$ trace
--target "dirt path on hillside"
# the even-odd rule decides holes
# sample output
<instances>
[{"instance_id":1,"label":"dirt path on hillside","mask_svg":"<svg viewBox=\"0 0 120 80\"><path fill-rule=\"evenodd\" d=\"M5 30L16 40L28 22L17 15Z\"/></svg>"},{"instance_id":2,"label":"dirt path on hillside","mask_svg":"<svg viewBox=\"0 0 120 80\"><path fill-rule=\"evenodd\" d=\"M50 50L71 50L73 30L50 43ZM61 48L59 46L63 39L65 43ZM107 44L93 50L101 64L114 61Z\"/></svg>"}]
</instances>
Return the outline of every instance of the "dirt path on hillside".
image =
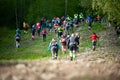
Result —
<instances>
[{"instance_id":1,"label":"dirt path on hillside","mask_svg":"<svg viewBox=\"0 0 120 80\"><path fill-rule=\"evenodd\" d=\"M41 60L31 61L13 62L13 61L5 63L0 63L0 80L120 80L120 60L120 52L119 47L120 49L120 43L119 45L118 41L115 36L116 36L114 30L111 28L110 28L106 30L108 31L104 31L98 35L102 36L101 37L99 41L99 48L97 48L97 50L93 52L91 49L86 49L86 52L82 53L77 55L77 60L75 61L71 61L66 58L65 59L57 60L51 60L47 61Z\"/></svg>"}]
</instances>

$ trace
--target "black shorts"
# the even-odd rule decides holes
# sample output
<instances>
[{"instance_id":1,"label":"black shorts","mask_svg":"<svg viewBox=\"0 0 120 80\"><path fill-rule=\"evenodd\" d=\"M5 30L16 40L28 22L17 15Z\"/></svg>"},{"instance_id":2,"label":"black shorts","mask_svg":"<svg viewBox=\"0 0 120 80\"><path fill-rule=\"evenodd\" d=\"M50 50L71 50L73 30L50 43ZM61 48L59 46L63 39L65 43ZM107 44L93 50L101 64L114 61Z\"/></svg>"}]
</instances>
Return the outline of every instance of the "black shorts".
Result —
<instances>
[{"instance_id":1,"label":"black shorts","mask_svg":"<svg viewBox=\"0 0 120 80\"><path fill-rule=\"evenodd\" d=\"M20 42L20 39L16 39L17 42Z\"/></svg>"},{"instance_id":2,"label":"black shorts","mask_svg":"<svg viewBox=\"0 0 120 80\"><path fill-rule=\"evenodd\" d=\"M60 43L64 46L66 46L66 42L64 42Z\"/></svg>"},{"instance_id":3,"label":"black shorts","mask_svg":"<svg viewBox=\"0 0 120 80\"><path fill-rule=\"evenodd\" d=\"M97 41L94 41L93 39L92 44L94 46L96 46Z\"/></svg>"}]
</instances>

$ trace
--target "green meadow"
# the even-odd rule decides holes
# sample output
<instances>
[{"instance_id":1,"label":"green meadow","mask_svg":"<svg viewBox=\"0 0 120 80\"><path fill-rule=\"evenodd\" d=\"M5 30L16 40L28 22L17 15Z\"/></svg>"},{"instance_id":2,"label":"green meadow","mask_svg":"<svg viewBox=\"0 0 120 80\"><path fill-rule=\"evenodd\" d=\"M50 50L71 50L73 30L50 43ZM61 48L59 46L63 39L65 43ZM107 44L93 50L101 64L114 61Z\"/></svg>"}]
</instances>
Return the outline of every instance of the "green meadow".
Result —
<instances>
[{"instance_id":1,"label":"green meadow","mask_svg":"<svg viewBox=\"0 0 120 80\"><path fill-rule=\"evenodd\" d=\"M51 59L51 53L48 49L49 43L53 37L56 37L57 38L55 32L54 34L54 29L51 33L49 32L48 32L46 41L44 42L43 43L42 38L41 34L40 37L36 35L35 40L31 40L31 29L29 29L27 34L24 33L24 30L21 30L21 44L20 48L16 48L15 45L15 29L2 28L1 30L0 39L0 61L15 60L27 60L44 59ZM87 47L88 48L91 48L91 41L88 37L93 33L91 32L95 32L98 33L106 29L105 27L100 24L100 23L97 22L93 24L92 30L89 30L87 26L87 24L85 24L85 23L81 25L81 29L80 27L76 28L75 27L73 32L79 32L81 36L80 43L80 52L79 54L85 51ZM62 54L61 49L59 51L59 55L58 59L62 59L61 58L68 55L69 53L68 49L66 54ZM59 40L59 39L56 40L60 41ZM72 34L72 31L71 32Z\"/></svg>"}]
</instances>

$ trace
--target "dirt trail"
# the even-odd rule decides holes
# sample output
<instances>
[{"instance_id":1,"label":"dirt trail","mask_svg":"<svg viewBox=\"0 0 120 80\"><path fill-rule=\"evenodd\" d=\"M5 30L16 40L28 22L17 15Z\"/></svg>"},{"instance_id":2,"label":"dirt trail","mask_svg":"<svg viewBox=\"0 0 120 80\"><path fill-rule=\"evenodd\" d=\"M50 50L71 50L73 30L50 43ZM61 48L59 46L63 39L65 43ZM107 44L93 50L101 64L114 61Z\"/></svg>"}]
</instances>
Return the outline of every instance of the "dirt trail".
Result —
<instances>
[{"instance_id":1,"label":"dirt trail","mask_svg":"<svg viewBox=\"0 0 120 80\"><path fill-rule=\"evenodd\" d=\"M46 61L42 60L31 61L13 62L13 61L6 63L0 63L0 80L120 80L120 60L120 49L119 51L120 45L116 39L114 30L111 28L110 28L106 30L108 31L102 31L104 32L100 33L101 39L100 37L99 43L101 43L95 52L91 51L91 49L86 49L86 52L82 53L77 55L77 60L75 61L71 61L66 58L65 59L57 60L50 60Z\"/></svg>"}]
</instances>

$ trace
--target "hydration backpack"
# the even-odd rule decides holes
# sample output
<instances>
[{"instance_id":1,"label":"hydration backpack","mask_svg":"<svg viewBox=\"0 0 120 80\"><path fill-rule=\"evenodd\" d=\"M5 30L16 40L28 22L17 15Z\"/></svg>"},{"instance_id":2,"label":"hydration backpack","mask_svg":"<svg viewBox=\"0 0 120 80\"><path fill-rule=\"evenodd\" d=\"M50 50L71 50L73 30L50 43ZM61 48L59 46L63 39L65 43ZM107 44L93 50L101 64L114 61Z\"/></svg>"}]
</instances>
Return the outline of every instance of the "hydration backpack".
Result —
<instances>
[{"instance_id":1,"label":"hydration backpack","mask_svg":"<svg viewBox=\"0 0 120 80\"><path fill-rule=\"evenodd\" d=\"M54 49L58 49L57 41L53 41L55 42L51 42L51 44Z\"/></svg>"}]
</instances>

